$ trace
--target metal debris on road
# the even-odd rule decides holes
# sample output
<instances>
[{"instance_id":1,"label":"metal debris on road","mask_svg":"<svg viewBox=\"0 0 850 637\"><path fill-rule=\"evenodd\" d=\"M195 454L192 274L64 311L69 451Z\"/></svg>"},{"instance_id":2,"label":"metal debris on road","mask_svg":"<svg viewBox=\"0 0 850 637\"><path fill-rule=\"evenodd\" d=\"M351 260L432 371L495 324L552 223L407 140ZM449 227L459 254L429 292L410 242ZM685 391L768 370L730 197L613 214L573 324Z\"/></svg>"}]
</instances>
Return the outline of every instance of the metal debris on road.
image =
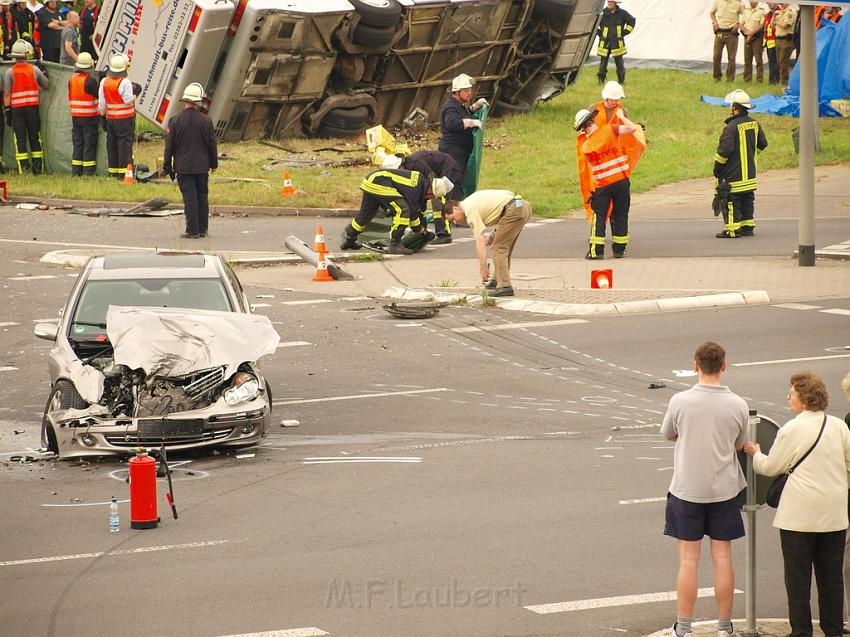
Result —
<instances>
[{"instance_id":1,"label":"metal debris on road","mask_svg":"<svg viewBox=\"0 0 850 637\"><path fill-rule=\"evenodd\" d=\"M300 421L296 420L284 420L279 424L283 427L293 427L298 426L300 425Z\"/></svg>"},{"instance_id":2,"label":"metal debris on road","mask_svg":"<svg viewBox=\"0 0 850 637\"><path fill-rule=\"evenodd\" d=\"M666 384L664 382L660 381L652 381L649 385L649 389L655 389L666 388Z\"/></svg>"},{"instance_id":3,"label":"metal debris on road","mask_svg":"<svg viewBox=\"0 0 850 637\"><path fill-rule=\"evenodd\" d=\"M383 309L396 318L405 319L420 319L431 318L435 316L439 313L439 308L447 306L447 303L421 303L399 304L395 302L388 305L383 305Z\"/></svg>"}]
</instances>

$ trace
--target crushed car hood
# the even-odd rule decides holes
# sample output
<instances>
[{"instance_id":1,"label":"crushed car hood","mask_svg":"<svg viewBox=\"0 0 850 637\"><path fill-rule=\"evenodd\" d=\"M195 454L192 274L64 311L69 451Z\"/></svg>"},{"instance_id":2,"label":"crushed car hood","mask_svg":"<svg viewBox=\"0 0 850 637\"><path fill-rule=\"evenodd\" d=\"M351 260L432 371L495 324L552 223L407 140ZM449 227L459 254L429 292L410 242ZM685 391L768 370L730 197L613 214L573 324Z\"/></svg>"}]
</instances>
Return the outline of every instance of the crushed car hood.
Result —
<instances>
[{"instance_id":1,"label":"crushed car hood","mask_svg":"<svg viewBox=\"0 0 850 637\"><path fill-rule=\"evenodd\" d=\"M170 377L179 376L222 365L226 366L225 376L233 374L241 363L254 361L276 350L280 337L266 316L207 310L190 310L175 308L110 306L106 315L107 335L114 351L114 363L134 369L142 368L148 377Z\"/></svg>"}]
</instances>

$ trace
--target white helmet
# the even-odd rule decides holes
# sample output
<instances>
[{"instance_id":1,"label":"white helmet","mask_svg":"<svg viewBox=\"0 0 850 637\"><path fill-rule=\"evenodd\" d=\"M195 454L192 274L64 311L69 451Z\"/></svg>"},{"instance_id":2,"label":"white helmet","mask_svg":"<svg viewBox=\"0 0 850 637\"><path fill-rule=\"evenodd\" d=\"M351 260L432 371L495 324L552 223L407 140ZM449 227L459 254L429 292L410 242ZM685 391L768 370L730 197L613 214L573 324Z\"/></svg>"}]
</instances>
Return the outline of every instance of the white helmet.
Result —
<instances>
[{"instance_id":1,"label":"white helmet","mask_svg":"<svg viewBox=\"0 0 850 637\"><path fill-rule=\"evenodd\" d=\"M602 99L620 100L625 98L624 89L618 82L612 81L608 81L603 88L601 95Z\"/></svg>"},{"instance_id":2,"label":"white helmet","mask_svg":"<svg viewBox=\"0 0 850 637\"><path fill-rule=\"evenodd\" d=\"M109 71L118 73L126 71L128 67L129 63L127 58L124 54L119 53L112 55L109 61Z\"/></svg>"},{"instance_id":3,"label":"white helmet","mask_svg":"<svg viewBox=\"0 0 850 637\"><path fill-rule=\"evenodd\" d=\"M748 109L752 108L750 97L746 92L740 89L736 89L725 96L724 101L730 105L738 104L743 107Z\"/></svg>"},{"instance_id":4,"label":"white helmet","mask_svg":"<svg viewBox=\"0 0 850 637\"><path fill-rule=\"evenodd\" d=\"M94 62L92 57L90 53L86 52L82 52L78 54L78 56L75 65L76 68L81 69L90 69L94 67Z\"/></svg>"},{"instance_id":5,"label":"white helmet","mask_svg":"<svg viewBox=\"0 0 850 637\"><path fill-rule=\"evenodd\" d=\"M452 79L451 90L453 93L464 89L472 88L475 82L474 78L466 74L461 74Z\"/></svg>"},{"instance_id":6,"label":"white helmet","mask_svg":"<svg viewBox=\"0 0 850 637\"><path fill-rule=\"evenodd\" d=\"M193 82L184 89L181 99L181 101L191 102L199 104L203 101L205 94L203 87L200 83Z\"/></svg>"},{"instance_id":7,"label":"white helmet","mask_svg":"<svg viewBox=\"0 0 850 637\"><path fill-rule=\"evenodd\" d=\"M587 109L581 109L576 113L574 122L574 126L575 130L582 130L587 123L591 120L597 115L598 111L595 109L591 111Z\"/></svg>"},{"instance_id":8,"label":"white helmet","mask_svg":"<svg viewBox=\"0 0 850 637\"><path fill-rule=\"evenodd\" d=\"M403 159L402 157L396 154L385 155L381 165L383 168L396 169L400 169Z\"/></svg>"},{"instance_id":9,"label":"white helmet","mask_svg":"<svg viewBox=\"0 0 850 637\"><path fill-rule=\"evenodd\" d=\"M0 6L10 6L14 3L13 2L12 0L0 0Z\"/></svg>"},{"instance_id":10,"label":"white helmet","mask_svg":"<svg viewBox=\"0 0 850 637\"><path fill-rule=\"evenodd\" d=\"M13 44L11 51L11 57L18 59L26 59L28 55L30 48L29 44L26 40L20 39Z\"/></svg>"},{"instance_id":11,"label":"white helmet","mask_svg":"<svg viewBox=\"0 0 850 637\"><path fill-rule=\"evenodd\" d=\"M434 197L438 198L445 197L454 187L454 183L446 177L436 177L432 179L431 187Z\"/></svg>"}]
</instances>

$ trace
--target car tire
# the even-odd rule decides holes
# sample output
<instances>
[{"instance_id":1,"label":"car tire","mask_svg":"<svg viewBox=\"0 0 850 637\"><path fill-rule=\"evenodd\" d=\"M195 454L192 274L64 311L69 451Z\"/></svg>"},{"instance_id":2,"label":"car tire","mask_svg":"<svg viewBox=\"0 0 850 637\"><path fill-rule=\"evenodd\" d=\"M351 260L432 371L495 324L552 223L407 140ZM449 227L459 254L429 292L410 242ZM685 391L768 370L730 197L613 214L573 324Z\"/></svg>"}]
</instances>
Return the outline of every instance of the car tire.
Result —
<instances>
[{"instance_id":1,"label":"car tire","mask_svg":"<svg viewBox=\"0 0 850 637\"><path fill-rule=\"evenodd\" d=\"M337 127L322 123L318 128L315 135L320 138L349 138L358 137L363 134L363 129L355 130Z\"/></svg>"},{"instance_id":2,"label":"car tire","mask_svg":"<svg viewBox=\"0 0 850 637\"><path fill-rule=\"evenodd\" d=\"M396 35L396 31L395 27L377 27L365 24L361 22L355 28L352 34L351 39L354 44L359 45L378 48L387 46L392 42Z\"/></svg>"},{"instance_id":3,"label":"car tire","mask_svg":"<svg viewBox=\"0 0 850 637\"><path fill-rule=\"evenodd\" d=\"M322 120L322 126L328 126L339 129L354 131L362 131L368 122L371 111L365 106L350 108L335 108L328 111Z\"/></svg>"},{"instance_id":4,"label":"car tire","mask_svg":"<svg viewBox=\"0 0 850 637\"><path fill-rule=\"evenodd\" d=\"M365 24L376 27L388 27L396 25L401 14L402 8L400 4L395 0L349 0L359 15L361 24Z\"/></svg>"},{"instance_id":5,"label":"car tire","mask_svg":"<svg viewBox=\"0 0 850 637\"><path fill-rule=\"evenodd\" d=\"M57 454L59 453L57 437L53 428L48 419L48 413L57 409L85 409L90 405L84 400L71 382L66 380L59 380L54 384L45 407L42 422L42 444L46 445L47 449Z\"/></svg>"},{"instance_id":6,"label":"car tire","mask_svg":"<svg viewBox=\"0 0 850 637\"><path fill-rule=\"evenodd\" d=\"M535 0L534 8L532 14L536 17L546 17L563 18L570 17L574 11L575 5L574 0Z\"/></svg>"},{"instance_id":7,"label":"car tire","mask_svg":"<svg viewBox=\"0 0 850 637\"><path fill-rule=\"evenodd\" d=\"M531 109L531 104L524 102L520 102L516 104L504 101L496 100L493 105L493 111L494 115L499 116L510 114L521 114L528 113Z\"/></svg>"}]
</instances>

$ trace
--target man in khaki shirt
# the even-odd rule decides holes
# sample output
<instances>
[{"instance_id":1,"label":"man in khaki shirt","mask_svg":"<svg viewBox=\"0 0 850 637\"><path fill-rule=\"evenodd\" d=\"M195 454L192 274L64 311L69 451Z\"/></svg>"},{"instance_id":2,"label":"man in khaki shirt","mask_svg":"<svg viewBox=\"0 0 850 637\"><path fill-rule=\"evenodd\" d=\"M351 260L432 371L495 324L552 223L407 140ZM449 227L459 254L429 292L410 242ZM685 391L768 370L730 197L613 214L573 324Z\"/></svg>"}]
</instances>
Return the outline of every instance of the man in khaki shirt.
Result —
<instances>
[{"instance_id":1,"label":"man in khaki shirt","mask_svg":"<svg viewBox=\"0 0 850 637\"><path fill-rule=\"evenodd\" d=\"M519 235L532 214L532 208L528 201L523 200L519 195L507 190L479 190L460 202L453 202L448 208L448 213L444 212L444 218L456 224L466 222L472 230L476 240L476 251L478 256L480 276L491 296L514 296L514 291L510 277L510 264L512 252ZM486 247L491 244L492 255L495 274L491 280L487 264ZM485 235L485 229L495 227L495 234Z\"/></svg>"},{"instance_id":2,"label":"man in khaki shirt","mask_svg":"<svg viewBox=\"0 0 850 637\"><path fill-rule=\"evenodd\" d=\"M740 23L740 29L745 38L744 53L744 81L749 83L752 79L752 73L753 59L755 59L756 73L756 82L763 83L763 34L765 14L765 10L757 1L751 0L743 11Z\"/></svg>"},{"instance_id":3,"label":"man in khaki shirt","mask_svg":"<svg viewBox=\"0 0 850 637\"><path fill-rule=\"evenodd\" d=\"M741 0L714 0L710 12L713 30L715 35L713 53L713 76L716 82L722 78L722 70L721 66L723 49L726 48L727 60L726 80L730 82L734 81L736 72L736 59L740 21L743 10Z\"/></svg>"},{"instance_id":4,"label":"man in khaki shirt","mask_svg":"<svg viewBox=\"0 0 850 637\"><path fill-rule=\"evenodd\" d=\"M779 78L781 86L788 86L792 65L791 60L792 53L795 49L794 32L798 11L797 5L784 4L774 18L777 59L779 70Z\"/></svg>"}]
</instances>

